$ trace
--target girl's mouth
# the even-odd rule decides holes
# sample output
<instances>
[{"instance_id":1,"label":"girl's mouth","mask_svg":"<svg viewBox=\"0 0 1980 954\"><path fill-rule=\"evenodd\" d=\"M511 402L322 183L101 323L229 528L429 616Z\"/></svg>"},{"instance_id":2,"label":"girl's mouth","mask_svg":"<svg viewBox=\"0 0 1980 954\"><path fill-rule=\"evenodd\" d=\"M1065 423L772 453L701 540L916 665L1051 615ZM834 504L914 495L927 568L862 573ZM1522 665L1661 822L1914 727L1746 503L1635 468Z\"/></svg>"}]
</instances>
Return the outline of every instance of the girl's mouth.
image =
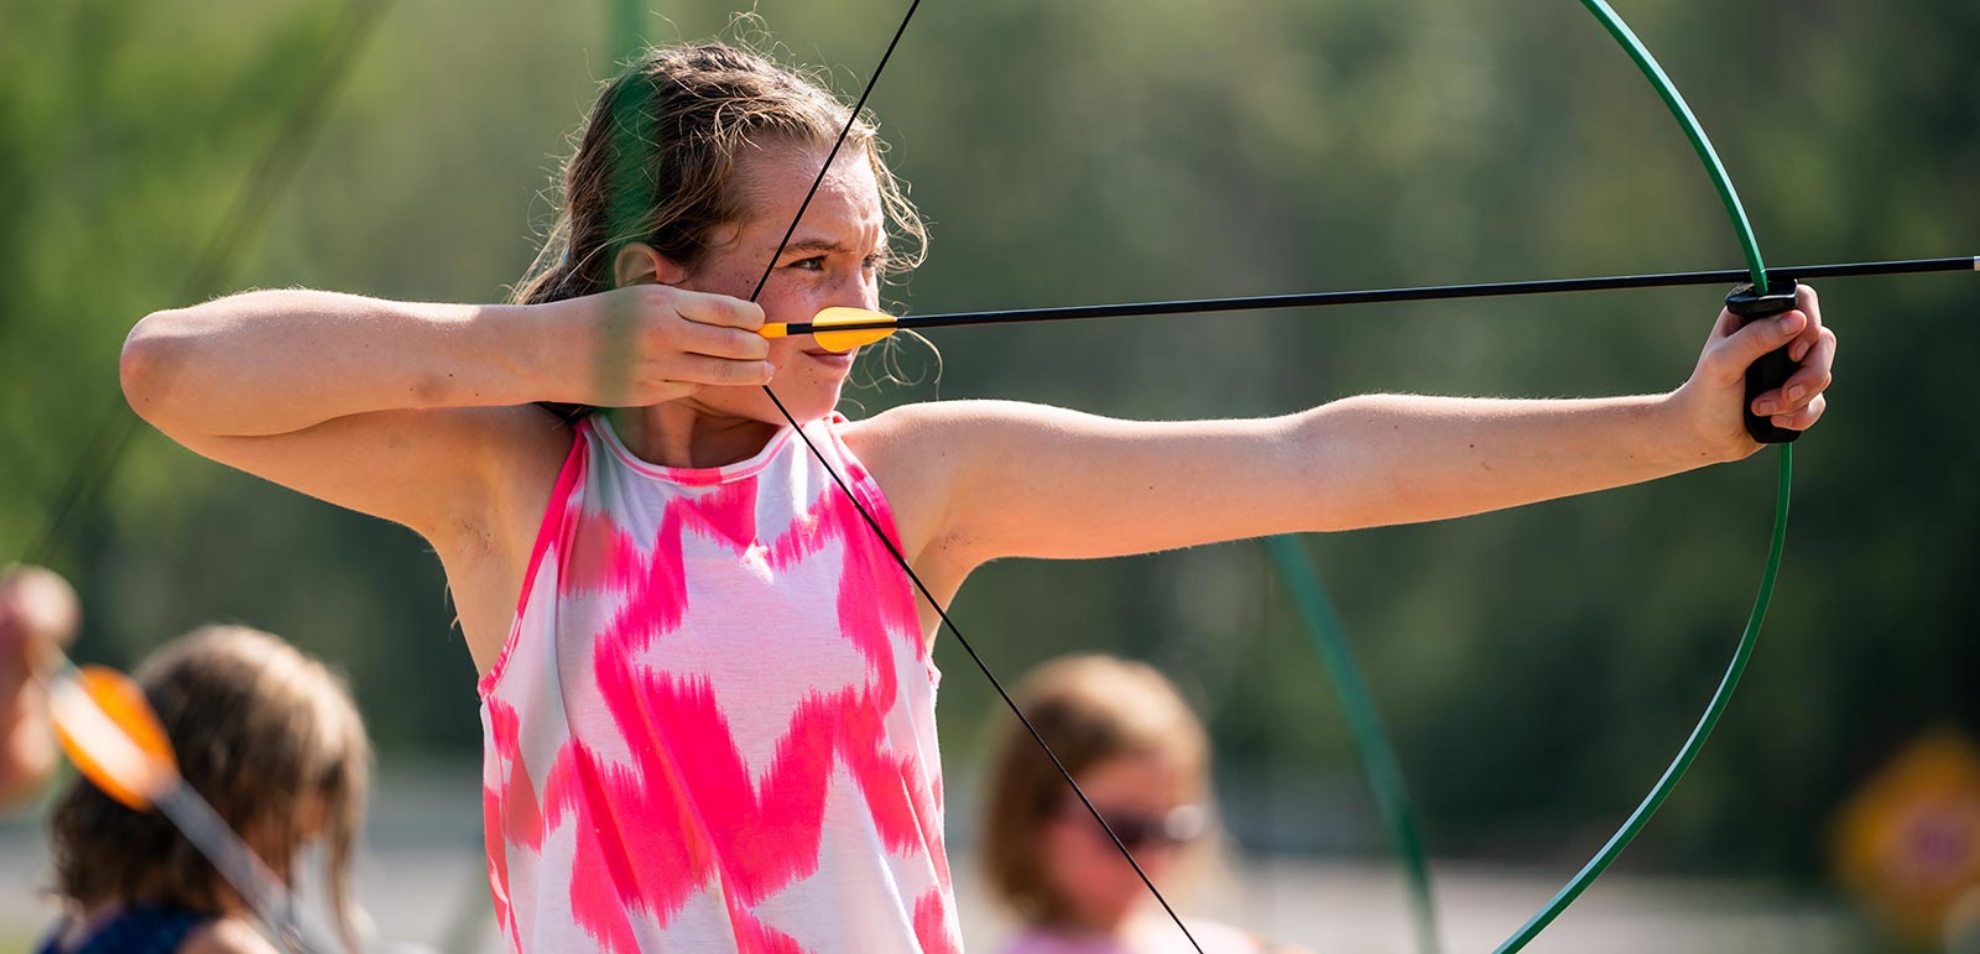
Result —
<instances>
[{"instance_id":1,"label":"girl's mouth","mask_svg":"<svg viewBox=\"0 0 1980 954\"><path fill-rule=\"evenodd\" d=\"M857 354L857 349L842 353L837 353L820 348L803 350L803 354L821 364L834 369L849 369L852 365Z\"/></svg>"}]
</instances>

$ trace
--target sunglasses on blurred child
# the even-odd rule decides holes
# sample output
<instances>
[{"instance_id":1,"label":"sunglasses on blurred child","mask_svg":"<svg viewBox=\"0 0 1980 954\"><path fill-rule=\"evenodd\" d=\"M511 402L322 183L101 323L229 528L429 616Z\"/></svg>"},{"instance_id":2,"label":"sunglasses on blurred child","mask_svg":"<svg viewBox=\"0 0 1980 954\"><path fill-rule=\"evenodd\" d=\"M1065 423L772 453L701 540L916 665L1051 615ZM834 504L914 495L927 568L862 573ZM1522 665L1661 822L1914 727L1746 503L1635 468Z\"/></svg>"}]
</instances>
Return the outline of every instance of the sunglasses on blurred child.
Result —
<instances>
[{"instance_id":1,"label":"sunglasses on blurred child","mask_svg":"<svg viewBox=\"0 0 1980 954\"><path fill-rule=\"evenodd\" d=\"M1179 847L1202 837L1207 831L1207 815L1202 807L1195 805L1180 805L1164 813L1154 814L1133 809L1098 807L1100 814L1123 845L1131 851L1151 846ZM1073 801L1068 807L1068 812L1083 819L1091 818L1082 804ZM1096 830L1096 834L1104 838L1104 833Z\"/></svg>"}]
</instances>

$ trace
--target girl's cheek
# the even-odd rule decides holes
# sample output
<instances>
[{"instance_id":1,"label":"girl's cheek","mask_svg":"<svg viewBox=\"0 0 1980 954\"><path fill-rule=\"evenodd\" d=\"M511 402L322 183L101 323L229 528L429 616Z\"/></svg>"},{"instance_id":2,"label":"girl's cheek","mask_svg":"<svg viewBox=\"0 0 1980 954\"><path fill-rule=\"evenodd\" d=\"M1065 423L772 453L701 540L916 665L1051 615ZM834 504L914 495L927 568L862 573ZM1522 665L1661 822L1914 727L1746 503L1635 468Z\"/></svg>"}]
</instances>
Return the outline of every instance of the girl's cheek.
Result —
<instances>
[{"instance_id":1,"label":"girl's cheek","mask_svg":"<svg viewBox=\"0 0 1980 954\"><path fill-rule=\"evenodd\" d=\"M780 368L792 363L806 347L810 347L811 338L788 337L784 338L770 339L768 361ZM772 321L779 320L771 317Z\"/></svg>"}]
</instances>

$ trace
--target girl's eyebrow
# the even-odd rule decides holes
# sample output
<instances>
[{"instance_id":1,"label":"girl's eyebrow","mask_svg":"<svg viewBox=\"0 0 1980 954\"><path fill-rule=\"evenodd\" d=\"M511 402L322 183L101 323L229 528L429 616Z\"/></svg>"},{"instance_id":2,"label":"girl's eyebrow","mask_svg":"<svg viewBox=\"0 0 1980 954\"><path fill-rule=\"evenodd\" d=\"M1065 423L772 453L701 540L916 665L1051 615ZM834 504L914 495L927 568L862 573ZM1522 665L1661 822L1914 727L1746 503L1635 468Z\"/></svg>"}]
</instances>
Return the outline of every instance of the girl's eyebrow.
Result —
<instances>
[{"instance_id":1,"label":"girl's eyebrow","mask_svg":"<svg viewBox=\"0 0 1980 954\"><path fill-rule=\"evenodd\" d=\"M819 237L794 239L785 246L783 254L779 258L779 262L790 261L794 257L806 257L819 254L873 255L882 258L890 257L890 244L884 241L870 249L860 251L855 246L835 240Z\"/></svg>"},{"instance_id":2,"label":"girl's eyebrow","mask_svg":"<svg viewBox=\"0 0 1980 954\"><path fill-rule=\"evenodd\" d=\"M785 246L786 253L797 252L808 252L812 253L823 252L845 253L853 251L852 247L842 242L836 240L818 237L794 239Z\"/></svg>"}]
</instances>

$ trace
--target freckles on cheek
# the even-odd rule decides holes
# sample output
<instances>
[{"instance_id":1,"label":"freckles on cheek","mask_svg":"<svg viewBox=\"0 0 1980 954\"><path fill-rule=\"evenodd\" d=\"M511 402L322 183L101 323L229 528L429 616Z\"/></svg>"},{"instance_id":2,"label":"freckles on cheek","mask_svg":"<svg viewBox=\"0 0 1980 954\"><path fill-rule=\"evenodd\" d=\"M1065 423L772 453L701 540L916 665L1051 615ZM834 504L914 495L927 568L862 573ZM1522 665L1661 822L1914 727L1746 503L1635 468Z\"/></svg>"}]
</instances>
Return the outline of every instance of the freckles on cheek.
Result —
<instances>
[{"instance_id":1,"label":"freckles on cheek","mask_svg":"<svg viewBox=\"0 0 1980 954\"><path fill-rule=\"evenodd\" d=\"M769 250L765 249L760 255L722 255L718 253L710 253L696 266L684 286L696 291L727 296L747 300L764 268Z\"/></svg>"},{"instance_id":2,"label":"freckles on cheek","mask_svg":"<svg viewBox=\"0 0 1980 954\"><path fill-rule=\"evenodd\" d=\"M752 271L746 266L728 269L721 274L718 293L741 300L749 301L761 271ZM756 300L760 305L762 299L760 295Z\"/></svg>"}]
</instances>

